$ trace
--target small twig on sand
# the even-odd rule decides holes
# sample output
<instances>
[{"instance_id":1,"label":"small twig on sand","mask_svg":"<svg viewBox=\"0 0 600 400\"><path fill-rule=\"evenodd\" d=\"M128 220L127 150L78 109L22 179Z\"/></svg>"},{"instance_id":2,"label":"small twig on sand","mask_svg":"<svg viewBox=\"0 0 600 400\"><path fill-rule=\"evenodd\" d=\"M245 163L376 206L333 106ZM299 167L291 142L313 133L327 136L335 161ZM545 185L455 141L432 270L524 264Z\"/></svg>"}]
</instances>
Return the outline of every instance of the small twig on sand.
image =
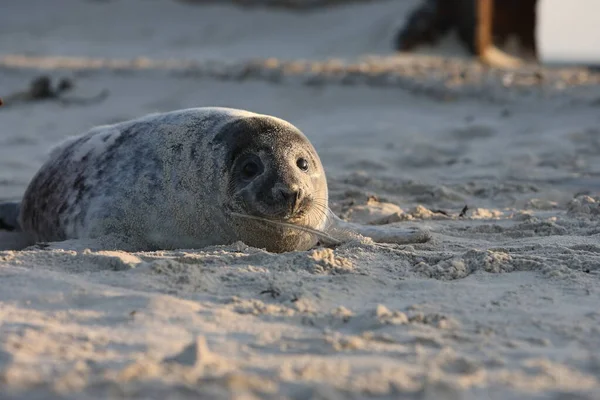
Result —
<instances>
[{"instance_id":1,"label":"small twig on sand","mask_svg":"<svg viewBox=\"0 0 600 400\"><path fill-rule=\"evenodd\" d=\"M432 213L443 214L441 215L449 216L449 213L448 212L443 210L438 209L436 210L431 210Z\"/></svg>"},{"instance_id":2,"label":"small twig on sand","mask_svg":"<svg viewBox=\"0 0 600 400\"><path fill-rule=\"evenodd\" d=\"M269 288L271 289L264 290L260 292L261 296L263 294L270 294L272 298L276 298L280 296L281 294L279 290L275 288Z\"/></svg>"},{"instance_id":3,"label":"small twig on sand","mask_svg":"<svg viewBox=\"0 0 600 400\"><path fill-rule=\"evenodd\" d=\"M465 217L468 210L469 210L468 205L465 205L459 214L458 217L461 218Z\"/></svg>"}]
</instances>

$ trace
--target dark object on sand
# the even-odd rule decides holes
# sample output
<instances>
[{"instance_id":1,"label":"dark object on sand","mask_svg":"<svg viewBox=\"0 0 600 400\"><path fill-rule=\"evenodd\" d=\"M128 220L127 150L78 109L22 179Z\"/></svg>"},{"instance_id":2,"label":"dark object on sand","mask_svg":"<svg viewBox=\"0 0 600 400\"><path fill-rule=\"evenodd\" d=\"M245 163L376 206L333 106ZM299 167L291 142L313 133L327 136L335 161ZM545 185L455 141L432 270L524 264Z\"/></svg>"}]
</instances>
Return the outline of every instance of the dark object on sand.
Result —
<instances>
[{"instance_id":1,"label":"dark object on sand","mask_svg":"<svg viewBox=\"0 0 600 400\"><path fill-rule=\"evenodd\" d=\"M58 98L63 93L69 90L73 87L73 83L69 80L65 78L61 79L56 89L53 89L51 79L49 76L43 75L37 77L32 80L28 89L28 90L17 92L5 97L5 103L8 105L15 102L19 102L39 100L52 99Z\"/></svg>"},{"instance_id":2,"label":"dark object on sand","mask_svg":"<svg viewBox=\"0 0 600 400\"><path fill-rule=\"evenodd\" d=\"M103 100L109 93L105 90L98 95L90 98L67 98L62 95L69 91L74 87L74 83L69 78L62 78L54 89L52 86L52 81L49 76L43 75L37 77L32 80L27 90L14 93L5 97L4 103L0 99L0 105L4 104L8 106L9 105L21 102L27 102L54 99L59 101L64 104L86 104Z\"/></svg>"},{"instance_id":3,"label":"dark object on sand","mask_svg":"<svg viewBox=\"0 0 600 400\"><path fill-rule=\"evenodd\" d=\"M502 52L496 46L504 43L509 37L514 36L519 40L523 52L537 59L537 50L535 33L536 27L536 9L538 0L424 0L422 4L410 14L405 24L397 35L395 45L396 49L400 51L409 51L422 44L434 44L454 29L457 33L460 40L472 54L478 56L482 62L496 66L512 67L520 65L520 60Z\"/></svg>"},{"instance_id":4,"label":"dark object on sand","mask_svg":"<svg viewBox=\"0 0 600 400\"><path fill-rule=\"evenodd\" d=\"M50 77L44 75L36 78L31 82L30 87L28 91L19 93L21 95L21 99L26 100L40 100L57 98L62 93L74 87L71 81L65 78L61 80L56 90L52 89L52 83Z\"/></svg>"}]
</instances>

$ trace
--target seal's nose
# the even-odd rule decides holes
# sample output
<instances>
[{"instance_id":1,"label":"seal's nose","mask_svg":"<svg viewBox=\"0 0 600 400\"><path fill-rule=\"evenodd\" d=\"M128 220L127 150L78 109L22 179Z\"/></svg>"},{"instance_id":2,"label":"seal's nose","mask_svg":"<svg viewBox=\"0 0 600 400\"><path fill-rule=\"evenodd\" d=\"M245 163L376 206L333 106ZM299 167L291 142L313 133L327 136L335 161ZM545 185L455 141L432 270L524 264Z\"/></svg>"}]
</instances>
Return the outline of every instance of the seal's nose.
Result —
<instances>
[{"instance_id":1,"label":"seal's nose","mask_svg":"<svg viewBox=\"0 0 600 400\"><path fill-rule=\"evenodd\" d=\"M301 203L302 195L302 191L299 187L295 186L290 187L284 186L280 186L276 188L276 193L279 198L285 203L289 205L292 214L296 213Z\"/></svg>"}]
</instances>

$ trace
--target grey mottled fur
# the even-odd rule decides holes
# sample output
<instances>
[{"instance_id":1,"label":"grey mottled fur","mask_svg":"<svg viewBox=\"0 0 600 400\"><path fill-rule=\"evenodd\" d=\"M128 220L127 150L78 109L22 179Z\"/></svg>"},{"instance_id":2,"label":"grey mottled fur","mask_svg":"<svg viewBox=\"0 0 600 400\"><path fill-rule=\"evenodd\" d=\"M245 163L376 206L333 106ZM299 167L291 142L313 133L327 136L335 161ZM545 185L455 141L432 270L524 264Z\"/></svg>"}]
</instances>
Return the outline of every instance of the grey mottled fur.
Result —
<instances>
[{"instance_id":1,"label":"grey mottled fur","mask_svg":"<svg viewBox=\"0 0 600 400\"><path fill-rule=\"evenodd\" d=\"M323 184L318 188L307 186L306 191L319 190L326 207L327 194L326 179L316 152L301 132L290 124L277 118L227 108L197 108L152 115L114 125L97 127L82 136L70 139L55 149L29 185L22 202L20 220L23 230L33 235L37 241L58 241L77 238L91 238L107 235L119 235L133 248L139 250L204 247L209 245L226 244L241 240L247 244L279 251L308 248L317 242L305 233L267 227L263 223L235 220L226 211L248 212L238 199L232 203L231 186L232 149L238 143L263 143L268 152L277 153L278 164L269 167L279 173L272 177L274 184L297 183L306 178L297 172L285 172L294 168L293 162L284 166L289 153L299 146L312 154L320 175L317 180ZM257 131L239 132L248 126L246 121L258 121L261 125ZM311 219L312 228L322 229L326 215Z\"/></svg>"}]
</instances>

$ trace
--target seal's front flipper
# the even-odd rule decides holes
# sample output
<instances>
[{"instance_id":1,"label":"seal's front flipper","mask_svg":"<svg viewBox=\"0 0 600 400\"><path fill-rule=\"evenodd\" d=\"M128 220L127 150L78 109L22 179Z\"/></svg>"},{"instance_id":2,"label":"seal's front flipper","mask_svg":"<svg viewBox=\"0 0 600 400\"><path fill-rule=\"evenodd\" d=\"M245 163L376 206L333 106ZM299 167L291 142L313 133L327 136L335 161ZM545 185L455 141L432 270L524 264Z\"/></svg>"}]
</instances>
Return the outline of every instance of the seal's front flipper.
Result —
<instances>
[{"instance_id":1,"label":"seal's front flipper","mask_svg":"<svg viewBox=\"0 0 600 400\"><path fill-rule=\"evenodd\" d=\"M18 220L20 208L20 202L2 202L0 205L0 230L11 231L21 231L21 229Z\"/></svg>"}]
</instances>

